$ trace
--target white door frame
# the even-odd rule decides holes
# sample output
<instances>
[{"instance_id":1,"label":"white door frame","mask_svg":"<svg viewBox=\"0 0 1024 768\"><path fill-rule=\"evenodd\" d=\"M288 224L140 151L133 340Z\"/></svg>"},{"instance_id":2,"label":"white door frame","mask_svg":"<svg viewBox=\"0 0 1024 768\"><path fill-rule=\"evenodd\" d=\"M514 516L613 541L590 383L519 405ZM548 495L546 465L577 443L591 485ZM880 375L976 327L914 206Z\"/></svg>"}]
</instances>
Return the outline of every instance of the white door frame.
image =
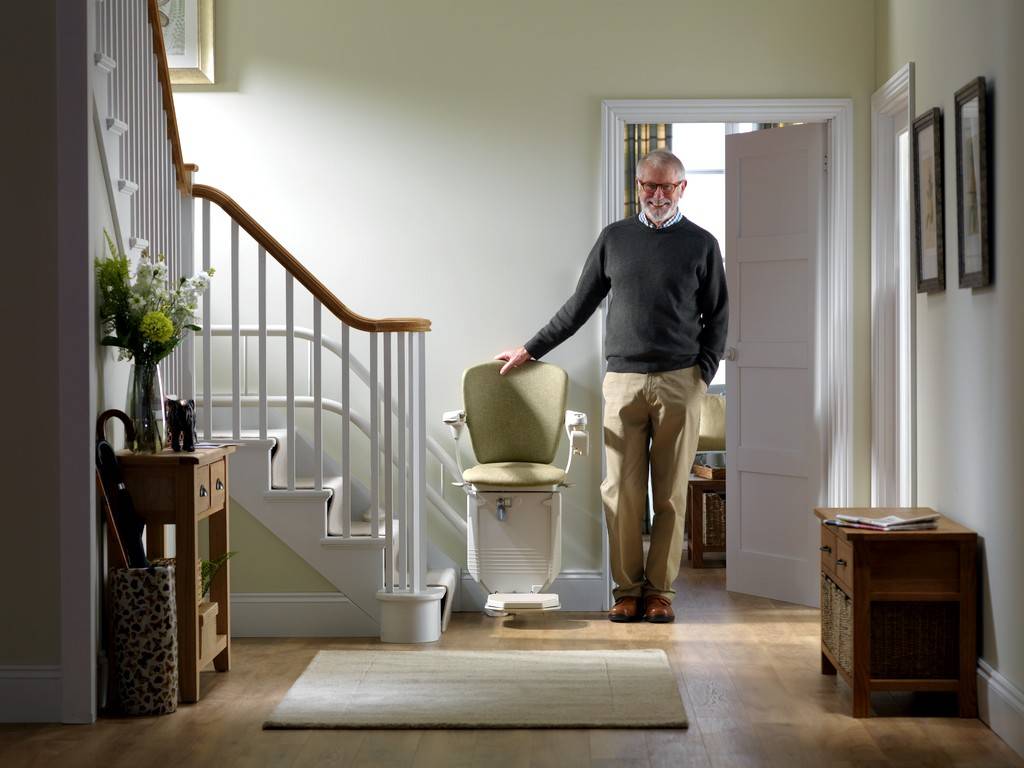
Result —
<instances>
[{"instance_id":1,"label":"white door frame","mask_svg":"<svg viewBox=\"0 0 1024 768\"><path fill-rule=\"evenodd\" d=\"M909 131L914 115L914 65L908 62L872 95L872 180L871 203L872 239L871 348L872 375L871 506L916 506L916 430L915 359L916 292L913 264L900 263L896 170L895 141L902 122Z\"/></svg>"},{"instance_id":2,"label":"white door frame","mask_svg":"<svg viewBox=\"0 0 1024 768\"><path fill-rule=\"evenodd\" d=\"M607 100L602 103L602 168L601 227L620 219L624 203L623 143L626 123L745 122L826 122L829 127L827 149L827 253L816 269L814 372L814 407L821 459L816 500L824 506L849 506L851 495L853 451L852 415L853 369L853 329L852 306L853 282L853 104L851 99L726 99L718 100ZM610 590L606 534L603 538L603 569ZM602 368L604 372L604 331L602 327Z\"/></svg>"}]
</instances>

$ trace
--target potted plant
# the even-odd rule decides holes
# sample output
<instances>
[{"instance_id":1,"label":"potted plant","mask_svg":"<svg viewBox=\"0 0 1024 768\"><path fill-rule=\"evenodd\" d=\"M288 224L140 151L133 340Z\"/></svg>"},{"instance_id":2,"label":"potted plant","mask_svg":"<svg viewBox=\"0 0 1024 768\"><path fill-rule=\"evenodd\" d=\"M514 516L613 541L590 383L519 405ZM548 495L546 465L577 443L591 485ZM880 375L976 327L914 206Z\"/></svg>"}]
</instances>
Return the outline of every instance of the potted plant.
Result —
<instances>
[{"instance_id":1,"label":"potted plant","mask_svg":"<svg viewBox=\"0 0 1024 768\"><path fill-rule=\"evenodd\" d=\"M157 452L163 449L165 432L163 399L159 362L173 351L188 332L202 330L195 324L199 298L207 288L214 270L203 271L191 277L181 277L175 287L170 285L164 256L151 257L148 251L142 252L133 275L127 255L118 252L108 233L104 232L109 250L109 256L95 260L99 317L104 334L101 344L118 348L118 359L132 361L126 409L135 429L135 438L128 447L135 452Z\"/></svg>"}]
</instances>

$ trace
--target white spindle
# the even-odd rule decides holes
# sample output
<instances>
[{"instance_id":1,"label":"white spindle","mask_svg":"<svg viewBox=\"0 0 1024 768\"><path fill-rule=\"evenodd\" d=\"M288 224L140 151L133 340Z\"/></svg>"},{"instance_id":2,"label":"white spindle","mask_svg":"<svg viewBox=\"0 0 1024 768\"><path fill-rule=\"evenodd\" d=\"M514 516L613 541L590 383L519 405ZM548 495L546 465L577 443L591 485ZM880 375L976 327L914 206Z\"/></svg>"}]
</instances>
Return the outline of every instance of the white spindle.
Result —
<instances>
[{"instance_id":1,"label":"white spindle","mask_svg":"<svg viewBox=\"0 0 1024 768\"><path fill-rule=\"evenodd\" d=\"M179 220L178 241L181 249L184 271L190 276L195 273L194 232L194 208L191 200L184 195L176 196L178 202ZM186 399L194 399L196 394L195 389L195 333L189 333L183 342L181 368L183 385L182 392L182 397Z\"/></svg>"},{"instance_id":2,"label":"white spindle","mask_svg":"<svg viewBox=\"0 0 1024 768\"><path fill-rule=\"evenodd\" d=\"M348 325L342 323L342 433L341 437L342 463L342 536L348 538L351 533L351 461L350 438L351 405L350 394L350 330Z\"/></svg>"},{"instance_id":3,"label":"white spindle","mask_svg":"<svg viewBox=\"0 0 1024 768\"><path fill-rule=\"evenodd\" d=\"M425 587L426 577L426 559L423 550L422 530L426 489L425 466L425 436L426 432L425 409L425 332L418 332L413 335L415 370L412 429L413 439L412 463L413 475L413 507L410 540L412 563L413 591L419 592Z\"/></svg>"},{"instance_id":4,"label":"white spindle","mask_svg":"<svg viewBox=\"0 0 1024 768\"><path fill-rule=\"evenodd\" d=\"M379 508L379 470L380 464L379 441L379 406L378 365L378 334L372 331L369 335L370 347L370 432L371 459L370 464L371 480L370 485L371 537L378 538L380 533Z\"/></svg>"},{"instance_id":5,"label":"white spindle","mask_svg":"<svg viewBox=\"0 0 1024 768\"><path fill-rule=\"evenodd\" d=\"M392 443L392 370L391 333L385 333L383 340L384 409L383 429L384 451L384 502L385 524L385 566L384 587L387 592L393 592L394 572L393 498Z\"/></svg>"},{"instance_id":6,"label":"white spindle","mask_svg":"<svg viewBox=\"0 0 1024 768\"><path fill-rule=\"evenodd\" d=\"M323 456L322 433L322 377L321 373L322 353L321 302L314 297L313 302L313 319L312 370L313 425L314 433L315 489L323 489Z\"/></svg>"},{"instance_id":7,"label":"white spindle","mask_svg":"<svg viewBox=\"0 0 1024 768\"><path fill-rule=\"evenodd\" d=\"M268 416L267 403L267 331L266 308L266 253L264 247L260 246L258 250L258 302L259 324L258 354L259 358L258 381L259 407L258 405L259 436L262 441L267 439Z\"/></svg>"},{"instance_id":8,"label":"white spindle","mask_svg":"<svg viewBox=\"0 0 1024 768\"><path fill-rule=\"evenodd\" d=\"M289 490L295 490L296 481L295 399L294 386L294 280L291 273L287 272L285 277L286 283L286 393L287 465L287 481Z\"/></svg>"},{"instance_id":9,"label":"white spindle","mask_svg":"<svg viewBox=\"0 0 1024 768\"><path fill-rule=\"evenodd\" d=\"M239 224L232 219L231 228L231 286L232 350L232 440L239 441L241 436L240 345L239 327L240 323L240 286L239 263Z\"/></svg>"},{"instance_id":10,"label":"white spindle","mask_svg":"<svg viewBox=\"0 0 1024 768\"><path fill-rule=\"evenodd\" d=\"M213 319L211 313L212 291L208 289L203 295L203 408L204 440L212 441L213 408L212 403L212 336L211 331ZM209 271L211 264L210 207L210 201L205 199L202 202L202 262L204 271Z\"/></svg>"},{"instance_id":11,"label":"white spindle","mask_svg":"<svg viewBox=\"0 0 1024 768\"><path fill-rule=\"evenodd\" d=\"M407 577L408 548L405 543L408 527L407 522L407 492L408 478L406 448L406 410L407 396L405 384L406 376L406 332L397 333L398 340L397 352L398 364L398 412L397 416L398 430L398 465L399 469L398 488L398 515L399 527L397 588L404 589L408 586Z\"/></svg>"}]
</instances>

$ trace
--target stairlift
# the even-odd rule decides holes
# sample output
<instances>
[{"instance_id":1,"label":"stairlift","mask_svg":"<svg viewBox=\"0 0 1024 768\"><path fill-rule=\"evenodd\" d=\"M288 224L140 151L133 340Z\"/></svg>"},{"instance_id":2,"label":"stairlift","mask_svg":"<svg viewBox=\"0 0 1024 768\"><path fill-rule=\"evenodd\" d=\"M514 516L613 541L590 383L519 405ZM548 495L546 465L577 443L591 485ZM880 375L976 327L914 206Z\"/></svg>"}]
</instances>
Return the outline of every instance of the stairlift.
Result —
<instances>
[{"instance_id":1,"label":"stairlift","mask_svg":"<svg viewBox=\"0 0 1024 768\"><path fill-rule=\"evenodd\" d=\"M561 488L569 486L566 481L574 456L588 453L587 414L564 410L569 380L564 370L546 363L529 362L503 376L499 374L502 362L488 362L468 368L463 375L464 410L445 412L443 418L455 441L461 486L467 495L467 568L489 594L484 611L492 617L515 613L560 609L559 595L546 592L561 570ZM459 441L466 426L479 464L467 470L463 468ZM569 440L569 457L564 469L552 465L563 425Z\"/></svg>"}]
</instances>

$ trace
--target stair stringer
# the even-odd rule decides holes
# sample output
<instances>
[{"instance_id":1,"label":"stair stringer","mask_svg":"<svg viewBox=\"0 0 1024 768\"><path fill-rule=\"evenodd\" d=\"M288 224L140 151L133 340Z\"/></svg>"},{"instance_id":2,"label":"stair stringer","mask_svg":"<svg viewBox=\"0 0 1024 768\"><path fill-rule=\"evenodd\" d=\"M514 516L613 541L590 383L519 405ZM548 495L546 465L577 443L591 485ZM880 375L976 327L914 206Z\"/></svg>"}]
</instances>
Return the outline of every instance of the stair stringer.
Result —
<instances>
[{"instance_id":1,"label":"stair stringer","mask_svg":"<svg viewBox=\"0 0 1024 768\"><path fill-rule=\"evenodd\" d=\"M231 458L230 494L254 517L326 579L360 611L366 620L352 627L351 636L380 636L380 607L376 595L383 586L384 560L383 552L385 543L382 538L358 537L347 539L326 536L327 503L331 493L326 490L307 489L291 491L270 489L271 453L274 440L243 440Z\"/></svg>"}]
</instances>

